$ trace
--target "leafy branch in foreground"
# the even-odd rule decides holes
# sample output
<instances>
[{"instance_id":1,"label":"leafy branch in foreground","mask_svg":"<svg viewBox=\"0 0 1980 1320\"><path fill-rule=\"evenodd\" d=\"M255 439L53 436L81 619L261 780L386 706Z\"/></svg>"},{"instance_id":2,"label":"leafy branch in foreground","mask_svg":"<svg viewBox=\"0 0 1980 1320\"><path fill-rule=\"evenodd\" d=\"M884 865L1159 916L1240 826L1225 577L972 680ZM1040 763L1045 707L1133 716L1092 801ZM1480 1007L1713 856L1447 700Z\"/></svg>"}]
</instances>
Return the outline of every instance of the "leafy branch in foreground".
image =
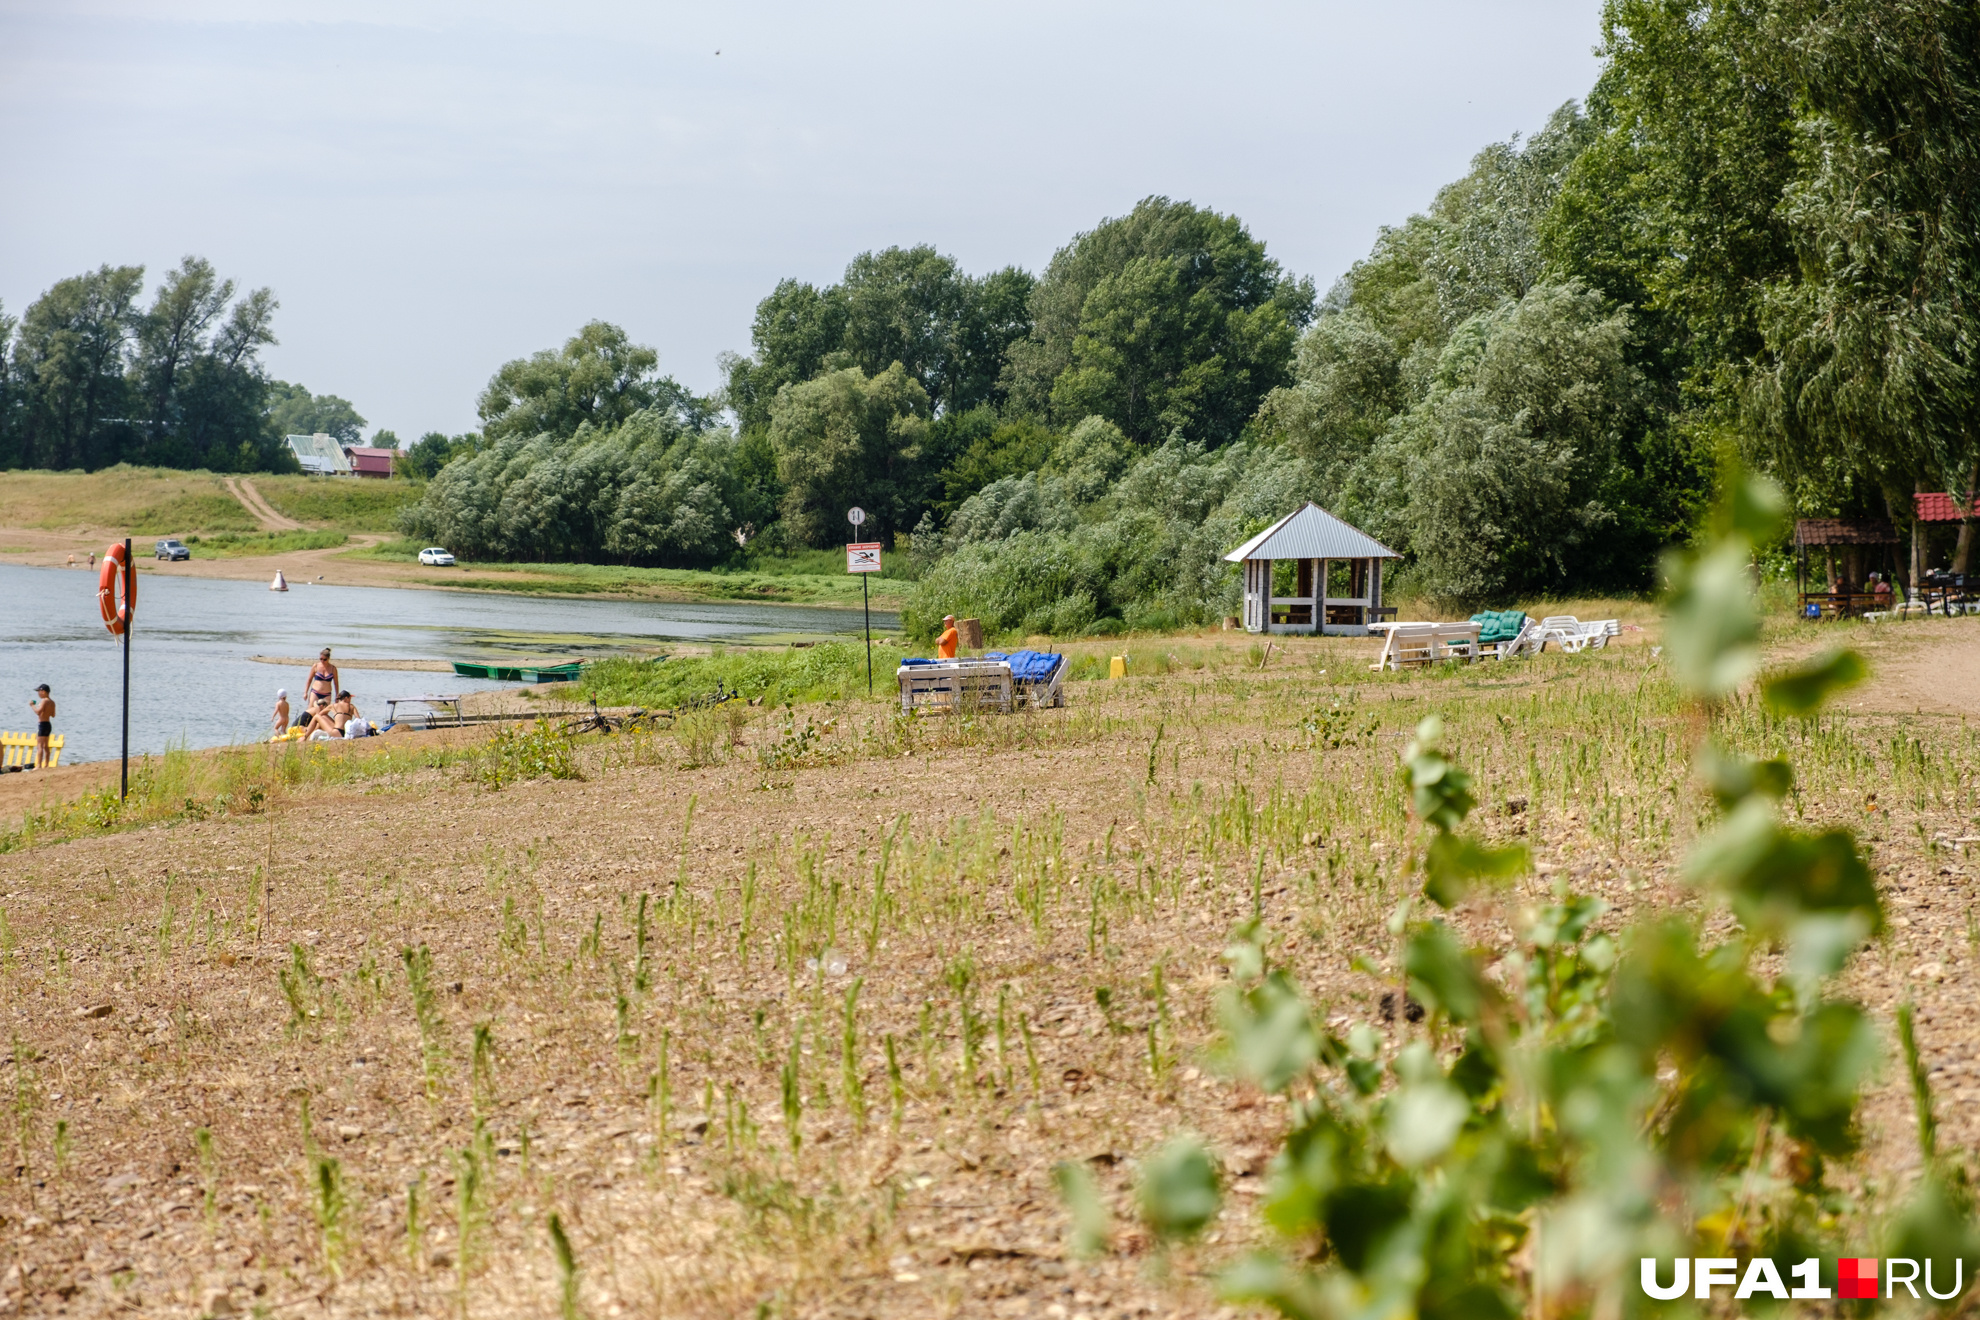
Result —
<instances>
[{"instance_id":1,"label":"leafy branch in foreground","mask_svg":"<svg viewBox=\"0 0 1980 1320\"><path fill-rule=\"evenodd\" d=\"M1673 562L1667 655L1699 714L1698 770L1719 814L1683 869L1689 882L1730 908L1739 925L1715 943L1692 915L1645 919L1616 936L1596 930L1607 905L1558 887L1551 901L1513 913L1480 885L1526 871L1524 849L1491 847L1461 832L1474 803L1467 778L1442 751L1439 722L1423 721L1402 776L1427 835L1421 854L1424 896L1445 912L1471 902L1520 932L1511 948L1467 949L1456 925L1398 909L1409 992L1428 1011L1389 1039L1365 1023L1340 1036L1326 1031L1284 969L1274 968L1257 922L1241 927L1227 954L1234 978L1221 1007L1229 1070L1293 1101L1283 1146L1271 1164L1262 1216L1280 1243L1231 1263L1219 1276L1222 1294L1304 1320L1387 1317L1627 1316L1660 1308L1638 1281L1643 1257L1821 1257L1827 1269L1864 1239L1845 1239L1854 1207L1828 1171L1858 1150L1860 1094L1881 1056L1878 1033L1863 1008L1833 991L1850 954L1884 927L1876 884L1849 831L1799 832L1779 818L1792 768L1735 754L1712 736L1718 708L1756 673L1758 626L1748 572L1753 546L1778 516L1778 496L1764 484L1739 481L1726 501L1717 538L1698 556ZM1937 1259L1941 1277L1975 1278L1980 1251L1966 1175L1929 1151L1926 1176L1883 1230L1886 1254ZM1192 1157L1184 1138L1146 1166L1143 1218L1159 1238L1188 1236L1210 1220L1218 1193L1211 1160ZM1807 715L1863 668L1848 655L1827 656L1761 683L1761 696L1780 714ZM1764 1276L1749 1296L1789 1298ZM1931 1111L1922 1074L1915 1079L1922 1115Z\"/></svg>"}]
</instances>

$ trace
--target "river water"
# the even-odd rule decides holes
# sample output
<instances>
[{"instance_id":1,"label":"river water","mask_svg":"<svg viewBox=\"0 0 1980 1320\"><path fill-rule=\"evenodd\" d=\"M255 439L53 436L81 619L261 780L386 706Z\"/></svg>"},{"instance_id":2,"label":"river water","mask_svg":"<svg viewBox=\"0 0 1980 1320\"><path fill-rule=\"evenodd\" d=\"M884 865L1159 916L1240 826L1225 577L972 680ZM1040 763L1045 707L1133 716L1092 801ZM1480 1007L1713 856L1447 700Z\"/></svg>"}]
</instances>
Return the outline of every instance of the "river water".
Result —
<instances>
[{"instance_id":1,"label":"river water","mask_svg":"<svg viewBox=\"0 0 1980 1320\"><path fill-rule=\"evenodd\" d=\"M252 661L251 656L313 657L326 644L341 658L507 661L654 651L670 642L769 642L791 638L858 634L863 623L858 611L778 605L551 599L468 592L315 585L275 594L260 583L146 574L141 578L132 648L131 752L243 742L266 736L276 688L285 686L298 707L306 670ZM96 596L96 575L78 570L0 565L0 730L33 731L28 704L36 684L49 683L59 710L54 729L65 735L64 764L118 756L122 671L121 643L103 628ZM463 693L515 686L438 673L350 668L340 672L360 711L382 719L386 698L435 693ZM897 615L875 611L874 630L896 628Z\"/></svg>"}]
</instances>

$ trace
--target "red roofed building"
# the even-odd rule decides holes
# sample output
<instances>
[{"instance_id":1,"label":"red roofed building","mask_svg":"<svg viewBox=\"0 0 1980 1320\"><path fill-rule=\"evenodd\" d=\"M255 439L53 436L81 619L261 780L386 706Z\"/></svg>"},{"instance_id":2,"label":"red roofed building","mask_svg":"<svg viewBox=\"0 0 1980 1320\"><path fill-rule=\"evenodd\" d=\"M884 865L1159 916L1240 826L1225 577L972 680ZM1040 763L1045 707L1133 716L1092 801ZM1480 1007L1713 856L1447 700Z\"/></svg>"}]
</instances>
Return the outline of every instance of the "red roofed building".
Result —
<instances>
[{"instance_id":1,"label":"red roofed building","mask_svg":"<svg viewBox=\"0 0 1980 1320\"><path fill-rule=\"evenodd\" d=\"M1915 494L1916 517L1922 522L1962 522L1964 518L1952 496L1948 493L1931 492ZM1972 509L1972 500L1969 495L1968 508Z\"/></svg>"},{"instance_id":2,"label":"red roofed building","mask_svg":"<svg viewBox=\"0 0 1980 1320\"><path fill-rule=\"evenodd\" d=\"M353 472L357 477L388 479L393 475L394 463L398 450L390 448L346 446L344 451L350 461Z\"/></svg>"}]
</instances>

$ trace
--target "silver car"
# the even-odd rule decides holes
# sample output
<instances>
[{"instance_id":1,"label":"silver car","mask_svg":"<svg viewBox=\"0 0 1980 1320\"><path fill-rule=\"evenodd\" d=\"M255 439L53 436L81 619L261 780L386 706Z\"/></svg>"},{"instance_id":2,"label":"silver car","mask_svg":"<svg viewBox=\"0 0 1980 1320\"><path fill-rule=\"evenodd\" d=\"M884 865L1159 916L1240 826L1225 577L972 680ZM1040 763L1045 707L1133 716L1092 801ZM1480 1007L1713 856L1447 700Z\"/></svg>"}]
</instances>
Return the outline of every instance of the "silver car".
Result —
<instances>
[{"instance_id":1,"label":"silver car","mask_svg":"<svg viewBox=\"0 0 1980 1320\"><path fill-rule=\"evenodd\" d=\"M166 538L155 541L155 555L157 559L167 561L189 560L191 556L190 548L176 538Z\"/></svg>"}]
</instances>

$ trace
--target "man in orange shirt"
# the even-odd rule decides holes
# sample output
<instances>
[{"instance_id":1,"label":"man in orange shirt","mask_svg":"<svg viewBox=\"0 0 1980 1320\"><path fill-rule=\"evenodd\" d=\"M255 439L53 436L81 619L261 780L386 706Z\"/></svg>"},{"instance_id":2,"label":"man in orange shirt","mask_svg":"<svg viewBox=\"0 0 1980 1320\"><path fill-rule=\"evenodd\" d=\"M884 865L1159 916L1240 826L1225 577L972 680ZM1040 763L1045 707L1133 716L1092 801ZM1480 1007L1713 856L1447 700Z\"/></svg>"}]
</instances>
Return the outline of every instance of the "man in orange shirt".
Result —
<instances>
[{"instance_id":1,"label":"man in orange shirt","mask_svg":"<svg viewBox=\"0 0 1980 1320\"><path fill-rule=\"evenodd\" d=\"M937 649L937 659L952 660L957 656L959 636L954 615L950 615L943 618L944 630L939 637Z\"/></svg>"}]
</instances>

